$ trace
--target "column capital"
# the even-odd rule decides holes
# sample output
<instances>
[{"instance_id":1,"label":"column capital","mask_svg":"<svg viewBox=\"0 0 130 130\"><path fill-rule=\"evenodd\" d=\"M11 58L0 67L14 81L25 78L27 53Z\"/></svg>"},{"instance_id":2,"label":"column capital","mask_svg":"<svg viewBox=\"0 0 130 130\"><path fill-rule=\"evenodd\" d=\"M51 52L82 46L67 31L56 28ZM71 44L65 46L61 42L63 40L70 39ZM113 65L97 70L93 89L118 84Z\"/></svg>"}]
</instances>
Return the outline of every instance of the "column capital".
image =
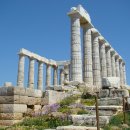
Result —
<instances>
[{"instance_id":1,"label":"column capital","mask_svg":"<svg viewBox=\"0 0 130 130\"><path fill-rule=\"evenodd\" d=\"M112 47L110 51L112 56L115 56L116 53L114 49Z\"/></svg>"}]
</instances>

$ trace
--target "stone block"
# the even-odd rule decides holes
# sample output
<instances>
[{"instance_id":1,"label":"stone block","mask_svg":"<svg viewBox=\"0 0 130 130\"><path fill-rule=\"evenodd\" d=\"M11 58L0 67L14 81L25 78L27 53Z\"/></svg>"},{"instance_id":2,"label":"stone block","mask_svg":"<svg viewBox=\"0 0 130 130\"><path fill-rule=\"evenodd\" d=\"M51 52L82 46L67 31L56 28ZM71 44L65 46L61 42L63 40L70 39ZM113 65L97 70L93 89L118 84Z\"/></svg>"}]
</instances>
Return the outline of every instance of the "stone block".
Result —
<instances>
[{"instance_id":1,"label":"stone block","mask_svg":"<svg viewBox=\"0 0 130 130\"><path fill-rule=\"evenodd\" d=\"M33 97L28 97L28 100L27 105L35 105L35 98Z\"/></svg>"},{"instance_id":2,"label":"stone block","mask_svg":"<svg viewBox=\"0 0 130 130\"><path fill-rule=\"evenodd\" d=\"M121 97L117 97L115 98L102 98L98 100L99 106L105 106L109 105L107 106L111 105L115 105L119 106L120 105L121 107L122 103L122 98Z\"/></svg>"},{"instance_id":3,"label":"stone block","mask_svg":"<svg viewBox=\"0 0 130 130\"><path fill-rule=\"evenodd\" d=\"M22 121L20 120L0 120L0 125L5 126L9 126L13 125L17 123L20 123Z\"/></svg>"},{"instance_id":4,"label":"stone block","mask_svg":"<svg viewBox=\"0 0 130 130\"><path fill-rule=\"evenodd\" d=\"M99 95L100 99L101 98L109 97L109 90L107 89L101 89Z\"/></svg>"},{"instance_id":5,"label":"stone block","mask_svg":"<svg viewBox=\"0 0 130 130\"><path fill-rule=\"evenodd\" d=\"M27 109L27 105L23 104L0 104L0 113L26 113Z\"/></svg>"},{"instance_id":6,"label":"stone block","mask_svg":"<svg viewBox=\"0 0 130 130\"><path fill-rule=\"evenodd\" d=\"M110 92L110 97L120 97L124 96L125 97L129 97L129 91L126 89L112 89Z\"/></svg>"},{"instance_id":7,"label":"stone block","mask_svg":"<svg viewBox=\"0 0 130 130\"><path fill-rule=\"evenodd\" d=\"M25 96L25 88L21 87L1 87L0 90L0 96L11 96L18 95Z\"/></svg>"},{"instance_id":8,"label":"stone block","mask_svg":"<svg viewBox=\"0 0 130 130\"><path fill-rule=\"evenodd\" d=\"M41 110L41 105L34 105L34 111L38 111Z\"/></svg>"},{"instance_id":9,"label":"stone block","mask_svg":"<svg viewBox=\"0 0 130 130\"><path fill-rule=\"evenodd\" d=\"M61 126L57 127L57 129L55 130L97 130L97 127L93 127L79 126L74 126L70 125L72 126ZM100 130L101 130L101 129L100 128Z\"/></svg>"},{"instance_id":10,"label":"stone block","mask_svg":"<svg viewBox=\"0 0 130 130\"><path fill-rule=\"evenodd\" d=\"M102 78L102 84L103 88L111 88L109 87L114 88L120 88L120 81L119 77L106 77Z\"/></svg>"},{"instance_id":11,"label":"stone block","mask_svg":"<svg viewBox=\"0 0 130 130\"><path fill-rule=\"evenodd\" d=\"M27 104L27 98L29 97L25 96L15 95L13 96L0 96L0 104Z\"/></svg>"},{"instance_id":12,"label":"stone block","mask_svg":"<svg viewBox=\"0 0 130 130\"><path fill-rule=\"evenodd\" d=\"M26 96L33 97L42 97L43 93L41 90L34 89L28 88L25 89Z\"/></svg>"},{"instance_id":13,"label":"stone block","mask_svg":"<svg viewBox=\"0 0 130 130\"><path fill-rule=\"evenodd\" d=\"M0 113L0 119L5 120L19 120L23 119L23 114L21 113Z\"/></svg>"},{"instance_id":14,"label":"stone block","mask_svg":"<svg viewBox=\"0 0 130 130\"><path fill-rule=\"evenodd\" d=\"M4 85L4 87L9 87L13 86L12 83L13 82L5 82Z\"/></svg>"},{"instance_id":15,"label":"stone block","mask_svg":"<svg viewBox=\"0 0 130 130\"><path fill-rule=\"evenodd\" d=\"M41 105L48 105L48 97L43 97L45 98L41 98Z\"/></svg>"}]
</instances>

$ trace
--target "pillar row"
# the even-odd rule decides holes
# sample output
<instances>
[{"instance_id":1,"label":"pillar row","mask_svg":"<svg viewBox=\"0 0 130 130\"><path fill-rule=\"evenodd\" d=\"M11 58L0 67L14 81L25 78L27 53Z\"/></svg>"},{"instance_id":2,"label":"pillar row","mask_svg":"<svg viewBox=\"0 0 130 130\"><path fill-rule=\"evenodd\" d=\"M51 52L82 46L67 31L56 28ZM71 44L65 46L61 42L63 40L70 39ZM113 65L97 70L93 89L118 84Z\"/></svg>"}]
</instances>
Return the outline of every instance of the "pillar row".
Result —
<instances>
[{"instance_id":1,"label":"pillar row","mask_svg":"<svg viewBox=\"0 0 130 130\"><path fill-rule=\"evenodd\" d=\"M101 71L100 64L99 49L99 41L97 35L95 38L94 36L92 47L93 61L93 81L94 85L102 87L101 86Z\"/></svg>"},{"instance_id":2,"label":"pillar row","mask_svg":"<svg viewBox=\"0 0 130 130\"><path fill-rule=\"evenodd\" d=\"M46 69L46 85L48 88L51 84L51 65L47 64Z\"/></svg>"},{"instance_id":3,"label":"pillar row","mask_svg":"<svg viewBox=\"0 0 130 130\"><path fill-rule=\"evenodd\" d=\"M64 77L65 79L64 74L64 70L62 69L60 69L60 85L63 85L64 81Z\"/></svg>"},{"instance_id":4,"label":"pillar row","mask_svg":"<svg viewBox=\"0 0 130 130\"><path fill-rule=\"evenodd\" d=\"M28 87L32 89L34 89L34 66L35 60L33 58L29 57L29 67L28 80Z\"/></svg>"},{"instance_id":5,"label":"pillar row","mask_svg":"<svg viewBox=\"0 0 130 130\"><path fill-rule=\"evenodd\" d=\"M110 51L111 47L110 46L106 46L106 56L107 70L107 77L111 77L112 75L112 71L111 60L111 56Z\"/></svg>"},{"instance_id":6,"label":"pillar row","mask_svg":"<svg viewBox=\"0 0 130 130\"><path fill-rule=\"evenodd\" d=\"M83 28L83 78L84 82L88 83L89 84L93 85L93 76L92 61L92 36L91 32L92 34L90 27L88 25L84 25Z\"/></svg>"},{"instance_id":7,"label":"pillar row","mask_svg":"<svg viewBox=\"0 0 130 130\"><path fill-rule=\"evenodd\" d=\"M19 60L18 69L17 82L17 86L20 87L24 87L24 68L25 60L25 56L21 54L19 54Z\"/></svg>"},{"instance_id":8,"label":"pillar row","mask_svg":"<svg viewBox=\"0 0 130 130\"><path fill-rule=\"evenodd\" d=\"M39 61L38 64L38 80L37 85L39 90L42 90L43 88L42 89L43 85L43 63Z\"/></svg>"},{"instance_id":9,"label":"pillar row","mask_svg":"<svg viewBox=\"0 0 130 130\"><path fill-rule=\"evenodd\" d=\"M81 46L80 31L80 19L78 15L75 15L71 17L71 80L74 81L82 81L82 66L81 51Z\"/></svg>"},{"instance_id":10,"label":"pillar row","mask_svg":"<svg viewBox=\"0 0 130 130\"><path fill-rule=\"evenodd\" d=\"M111 59L112 71L112 76L115 77L116 77L116 71L115 58L115 53L112 49L111 54Z\"/></svg>"},{"instance_id":11,"label":"pillar row","mask_svg":"<svg viewBox=\"0 0 130 130\"><path fill-rule=\"evenodd\" d=\"M102 77L107 77L107 72L106 59L105 45L104 43L100 43L100 57L101 69L101 73Z\"/></svg>"},{"instance_id":12,"label":"pillar row","mask_svg":"<svg viewBox=\"0 0 130 130\"><path fill-rule=\"evenodd\" d=\"M54 66L53 79L53 84L55 87L58 83L58 67L56 66Z\"/></svg>"}]
</instances>

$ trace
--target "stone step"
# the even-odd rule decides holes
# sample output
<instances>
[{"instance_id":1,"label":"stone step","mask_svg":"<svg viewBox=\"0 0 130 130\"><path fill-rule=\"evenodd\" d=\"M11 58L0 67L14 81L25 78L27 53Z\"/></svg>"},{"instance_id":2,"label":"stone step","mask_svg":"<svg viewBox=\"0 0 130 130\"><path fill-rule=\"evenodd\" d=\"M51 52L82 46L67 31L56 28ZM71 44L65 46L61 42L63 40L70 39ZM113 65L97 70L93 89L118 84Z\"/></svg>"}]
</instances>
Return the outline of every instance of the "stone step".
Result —
<instances>
[{"instance_id":1,"label":"stone step","mask_svg":"<svg viewBox=\"0 0 130 130\"><path fill-rule=\"evenodd\" d=\"M59 128L58 126L56 130L97 130L97 128L96 127L92 127L80 126L59 126ZM100 130L101 130L101 129L100 128Z\"/></svg>"},{"instance_id":2,"label":"stone step","mask_svg":"<svg viewBox=\"0 0 130 130\"><path fill-rule=\"evenodd\" d=\"M116 114L121 111L122 111L122 106L118 106L112 105L110 106L99 106L98 108L99 112L99 116L111 116ZM83 108L89 112L89 114L93 115L97 115L96 114L95 106L86 106Z\"/></svg>"},{"instance_id":3,"label":"stone step","mask_svg":"<svg viewBox=\"0 0 130 130\"><path fill-rule=\"evenodd\" d=\"M73 124L74 125L78 125L78 126L82 125L87 126L94 126L95 128L97 121L96 120L96 116L94 115L90 115L84 114L82 115L70 115L70 119L72 120ZM102 127L109 123L110 116L99 116L99 125Z\"/></svg>"},{"instance_id":4,"label":"stone step","mask_svg":"<svg viewBox=\"0 0 130 130\"><path fill-rule=\"evenodd\" d=\"M112 105L118 105L116 106L122 105L122 97L118 97L114 98L100 98L98 101L99 106L106 106L109 105L107 106Z\"/></svg>"}]
</instances>

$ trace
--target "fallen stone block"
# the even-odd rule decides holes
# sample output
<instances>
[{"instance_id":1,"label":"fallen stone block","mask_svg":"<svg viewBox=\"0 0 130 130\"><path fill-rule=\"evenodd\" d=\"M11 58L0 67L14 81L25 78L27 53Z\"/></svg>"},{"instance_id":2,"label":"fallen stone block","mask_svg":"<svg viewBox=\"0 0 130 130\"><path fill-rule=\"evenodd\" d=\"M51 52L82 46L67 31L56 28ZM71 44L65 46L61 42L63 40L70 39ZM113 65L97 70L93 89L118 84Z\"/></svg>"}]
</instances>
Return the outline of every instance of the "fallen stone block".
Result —
<instances>
[{"instance_id":1,"label":"fallen stone block","mask_svg":"<svg viewBox=\"0 0 130 130\"><path fill-rule=\"evenodd\" d=\"M23 104L0 104L0 113L26 113L27 111L27 105Z\"/></svg>"},{"instance_id":2,"label":"fallen stone block","mask_svg":"<svg viewBox=\"0 0 130 130\"><path fill-rule=\"evenodd\" d=\"M25 88L21 87L16 87L10 86L12 87L1 87L0 90L0 96L11 96L18 95L25 96Z\"/></svg>"},{"instance_id":3,"label":"fallen stone block","mask_svg":"<svg viewBox=\"0 0 130 130\"><path fill-rule=\"evenodd\" d=\"M5 120L19 120L23 119L23 114L21 113L0 113L0 119Z\"/></svg>"},{"instance_id":4,"label":"fallen stone block","mask_svg":"<svg viewBox=\"0 0 130 130\"><path fill-rule=\"evenodd\" d=\"M0 120L0 125L6 126L10 126L16 124L16 123L20 123L22 121L20 120Z\"/></svg>"}]
</instances>

